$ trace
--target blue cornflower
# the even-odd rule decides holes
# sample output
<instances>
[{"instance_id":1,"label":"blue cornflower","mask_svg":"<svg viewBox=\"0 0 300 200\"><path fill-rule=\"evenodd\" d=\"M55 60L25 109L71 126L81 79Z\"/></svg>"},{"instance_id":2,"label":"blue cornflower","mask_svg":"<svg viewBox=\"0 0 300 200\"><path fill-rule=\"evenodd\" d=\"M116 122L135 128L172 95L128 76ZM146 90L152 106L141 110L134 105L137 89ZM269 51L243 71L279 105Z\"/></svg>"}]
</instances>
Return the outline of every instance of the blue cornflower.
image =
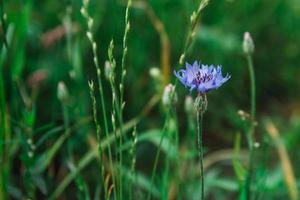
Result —
<instances>
[{"instance_id":1,"label":"blue cornflower","mask_svg":"<svg viewBox=\"0 0 300 200\"><path fill-rule=\"evenodd\" d=\"M178 71L179 72L174 71L175 76L180 80L180 82L192 91L195 89L199 93L203 94L208 92L211 90L218 88L223 84L230 79L231 76L228 73L224 78L222 74L221 66L214 67L216 66L212 65L209 65L211 66L201 64L196 61L195 61L193 65L186 63L186 69L182 69Z\"/></svg>"}]
</instances>

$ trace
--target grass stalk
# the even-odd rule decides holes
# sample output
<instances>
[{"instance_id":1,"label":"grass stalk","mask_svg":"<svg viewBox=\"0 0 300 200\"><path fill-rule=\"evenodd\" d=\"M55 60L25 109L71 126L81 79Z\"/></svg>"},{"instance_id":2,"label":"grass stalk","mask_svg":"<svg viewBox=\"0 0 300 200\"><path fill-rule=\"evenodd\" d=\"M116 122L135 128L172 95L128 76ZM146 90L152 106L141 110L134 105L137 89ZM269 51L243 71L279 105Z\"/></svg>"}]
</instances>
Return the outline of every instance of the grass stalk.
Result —
<instances>
[{"instance_id":1,"label":"grass stalk","mask_svg":"<svg viewBox=\"0 0 300 200\"><path fill-rule=\"evenodd\" d=\"M288 154L288 152L283 142L282 141L278 130L271 120L267 120L266 124L266 128L269 135L273 141L280 159L281 165L283 171L284 179L288 192L288 194L291 200L299 200L299 195L297 185L297 181L293 168L292 163Z\"/></svg>"},{"instance_id":2,"label":"grass stalk","mask_svg":"<svg viewBox=\"0 0 300 200\"><path fill-rule=\"evenodd\" d=\"M100 144L101 142L101 132L100 125L98 121L97 114L97 108L95 95L94 86L93 81L89 82L90 96L92 101L93 117L96 128L96 133L98 144L98 150L100 165L101 173L101 177L103 185L105 198L106 200L108 199L107 190L106 190L107 188L105 184L105 176L103 159L102 158L103 150Z\"/></svg>"},{"instance_id":3,"label":"grass stalk","mask_svg":"<svg viewBox=\"0 0 300 200\"><path fill-rule=\"evenodd\" d=\"M88 153L87 152L79 162L77 167L75 171L69 173L61 182L49 198L50 200L55 199L57 199L59 196L71 182L82 169L83 169L89 164L93 161L98 154L98 152L93 149L91 149ZM135 126L141 121L143 117L147 115L152 109L155 106L159 99L157 96L153 96L153 97L149 102L143 109L141 113L136 117L124 124L124 134L130 129ZM112 134L109 134L109 137L107 137L101 142L101 146L103 150L111 146L111 145L115 140L116 142L117 136L121 133L117 129L116 136Z\"/></svg>"},{"instance_id":4,"label":"grass stalk","mask_svg":"<svg viewBox=\"0 0 300 200\"><path fill-rule=\"evenodd\" d=\"M112 95L112 122L113 128L115 133L117 125L115 119L117 118L119 124L121 135L120 133L119 142L119 147L121 147L123 143L123 139L122 135L123 131L123 126L122 111L121 104L119 101L118 93L117 92L115 78L116 66L116 62L113 55L114 45L114 43L112 39L111 41L108 50L108 55L111 68L111 71L109 79ZM119 173L118 184L119 189L118 194L119 192L119 198L122 199L122 172L122 167L119 167L118 172ZM122 166L123 160L123 155L122 151L119 151L118 158L120 165L121 166Z\"/></svg>"},{"instance_id":5,"label":"grass stalk","mask_svg":"<svg viewBox=\"0 0 300 200\"><path fill-rule=\"evenodd\" d=\"M88 26L88 30L86 34L92 46L93 56L94 65L95 65L97 73L97 81L98 81L100 97L102 114L104 122L104 126L105 134L106 137L109 137L108 123L107 120L106 111L106 107L104 99L104 93L102 83L102 78L101 67L100 69L97 53L97 45L95 41L94 37L92 33L93 23L93 19L89 16L88 11L89 0L83 0L83 5L81 9L81 13L86 20ZM110 144L109 146L108 144L108 153L109 157L110 167L114 167L113 166L111 148ZM115 177L113 173L112 176L113 183L115 183ZM116 194L115 187L114 188L114 194Z\"/></svg>"},{"instance_id":6,"label":"grass stalk","mask_svg":"<svg viewBox=\"0 0 300 200\"><path fill-rule=\"evenodd\" d=\"M186 54L188 50L191 45L196 34L196 28L200 19L200 15L202 10L207 6L210 0L202 0L199 5L198 9L192 13L190 20L191 22L191 26L188 33L185 44L183 52L180 57L179 62L180 65L183 65L186 57Z\"/></svg>"},{"instance_id":7,"label":"grass stalk","mask_svg":"<svg viewBox=\"0 0 300 200\"><path fill-rule=\"evenodd\" d=\"M7 28L6 21L6 17L7 17L4 11L4 2L6 1L1 1L0 4L0 9L1 13L0 14L1 14L0 18L1 20L2 30L3 30L2 32L3 42L6 49L8 50L8 42L6 36Z\"/></svg>"},{"instance_id":8,"label":"grass stalk","mask_svg":"<svg viewBox=\"0 0 300 200\"><path fill-rule=\"evenodd\" d=\"M137 139L137 135L136 126L135 126L132 133L133 140L132 145L130 150L131 160L132 158L131 163L131 171L134 177L134 179L135 180L130 182L129 191L129 199L133 199L133 194L132 196L133 188L133 182L135 182L136 176L135 170L136 160L136 153Z\"/></svg>"},{"instance_id":9,"label":"grass stalk","mask_svg":"<svg viewBox=\"0 0 300 200\"><path fill-rule=\"evenodd\" d=\"M123 111L125 106L124 97L125 80L126 72L125 66L126 56L128 51L127 42L128 34L130 30L129 13L131 7L132 1L130 0L128 0L127 3L125 14L125 19L124 24L125 22L125 27L123 39L123 52L121 64L121 81L119 85L120 95L120 101L119 106L120 106L119 110L120 110L119 118L120 124L120 129L122 133L123 129ZM122 179L122 175L120 172L120 179L121 179L120 184L120 199L122 200L123 198L123 192ZM120 171L121 172L123 160L122 152L120 150ZM123 139L121 135L120 138L120 148L123 144Z\"/></svg>"},{"instance_id":10,"label":"grass stalk","mask_svg":"<svg viewBox=\"0 0 300 200\"><path fill-rule=\"evenodd\" d=\"M164 139L166 134L166 130L168 126L170 119L171 116L170 111L172 110L169 110L169 112L167 112L166 120L164 125L161 131L161 136L157 150L155 158L154 165L151 176L151 183L150 181L151 187L153 187L154 179L157 169L158 161L161 150L162 143ZM150 200L151 198L151 192L149 191L147 196L147 200Z\"/></svg>"},{"instance_id":11,"label":"grass stalk","mask_svg":"<svg viewBox=\"0 0 300 200\"><path fill-rule=\"evenodd\" d=\"M120 99L121 111L123 110L124 91L124 84L126 73L125 64L126 58L127 52L128 54L127 39L129 37L127 37L130 30L129 13L129 11L131 7L132 1L130 0L128 0L127 3L125 15L125 27L123 39L123 53L121 67L121 82L119 88L120 86Z\"/></svg>"}]
</instances>

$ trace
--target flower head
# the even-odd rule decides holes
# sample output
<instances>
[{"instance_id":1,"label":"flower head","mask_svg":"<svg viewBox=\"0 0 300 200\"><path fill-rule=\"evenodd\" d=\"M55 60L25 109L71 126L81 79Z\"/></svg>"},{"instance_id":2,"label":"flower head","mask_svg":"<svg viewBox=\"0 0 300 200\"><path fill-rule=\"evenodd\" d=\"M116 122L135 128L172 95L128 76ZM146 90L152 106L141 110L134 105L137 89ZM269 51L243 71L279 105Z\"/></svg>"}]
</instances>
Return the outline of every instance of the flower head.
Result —
<instances>
[{"instance_id":1,"label":"flower head","mask_svg":"<svg viewBox=\"0 0 300 200\"><path fill-rule=\"evenodd\" d=\"M182 69L178 71L179 72L174 71L175 76L180 80L180 82L192 91L195 90L202 94L214 89L218 88L228 80L229 80L231 76L228 73L224 78L222 74L221 66L214 67L216 66L210 65L211 66L201 64L196 61L195 61L193 65L186 63L186 69Z\"/></svg>"}]
</instances>

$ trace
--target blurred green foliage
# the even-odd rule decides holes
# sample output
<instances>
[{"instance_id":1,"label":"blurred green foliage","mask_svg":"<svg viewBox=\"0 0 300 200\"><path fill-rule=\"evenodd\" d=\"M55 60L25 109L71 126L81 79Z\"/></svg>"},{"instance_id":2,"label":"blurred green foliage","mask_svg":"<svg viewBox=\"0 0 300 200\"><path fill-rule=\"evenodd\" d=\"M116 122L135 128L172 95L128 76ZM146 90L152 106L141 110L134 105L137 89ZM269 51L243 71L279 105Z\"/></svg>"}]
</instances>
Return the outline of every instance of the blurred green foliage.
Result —
<instances>
[{"instance_id":1,"label":"blurred green foliage","mask_svg":"<svg viewBox=\"0 0 300 200\"><path fill-rule=\"evenodd\" d=\"M5 21L0 30L2 43L0 66L1 112L1 154L5 152L5 162L9 164L0 168L9 177L0 180L7 180L9 196L18 199L30 196L34 196L42 198L49 197L66 175L75 170L74 163L79 163L91 148L90 135L95 137L88 86L88 80L96 79L96 72L93 64L92 51L86 36L86 23L80 13L82 2L78 0L65 0L61 1L47 0L40 1L28 0L1 0L2 15L6 16ZM269 162L258 166L258 173L269 173L261 199L286 199L287 193L276 152L264 128L263 119L268 116L275 121L291 158L296 178L300 177L300 157L297 149L300 135L300 65L300 0L212 0L202 13L193 42L187 53L187 62L198 60L204 63L221 64L225 72L231 73L232 78L224 87L209 94L209 107L205 117L204 145L207 153L227 148L233 148L235 133L244 129L244 122L237 116L237 111L241 109L249 113L250 107L249 97L250 93L247 63L242 51L243 32L250 31L255 43L254 63L257 82L258 137L269 151L261 157L268 156ZM138 115L153 96L161 94L164 85L150 76L148 71L153 67L162 68L161 59L163 55L161 33L156 30L155 23L161 23L167 35L170 47L170 82L174 82L173 70L182 67L177 63L183 50L192 12L198 8L200 0L133 0L130 17L131 29L128 38L128 55L126 63L127 74L125 89L125 99L126 103L124 121L126 122ZM91 0L89 10L94 21L95 38L98 46L98 56L102 68L108 58L107 51L111 38L116 43L114 52L117 62L121 64L126 2L119 0ZM158 144L160 133L157 129L162 127L165 119L165 109L159 104L137 124L139 134L143 136L137 150L137 164L138 178L135 184L139 185L136 199L143 199L145 194L141 191L153 190L153 195L159 196L159 190L167 186L163 182L156 188L151 188L149 179L155 155L154 147ZM237 198L239 186L234 175L230 160L207 171L207 193L213 199L228 199ZM86 199L90 192L92 197L96 191L98 167L93 161L87 169L79 173L74 184L71 184L63 194L66 199L72 199L77 194L78 199ZM182 149L192 147L185 156L195 158L194 126L184 112L184 99L188 93L183 86L178 85L179 102L176 107ZM64 81L70 94L66 106L72 131L71 136L63 136L64 113L61 103L57 98L57 86L59 81ZM188 177L189 183L182 188L187 194L185 199L199 199L198 180ZM171 145L173 141L165 141L162 150L171 159L179 153ZM109 83L104 81L104 90L107 103L111 98ZM247 145L243 134L241 143L242 147ZM4 37L8 44L8 49L4 45ZM116 67L119 74L120 64ZM192 172L197 168L190 167ZM36 145L32 147L30 140Z\"/></svg>"}]
</instances>

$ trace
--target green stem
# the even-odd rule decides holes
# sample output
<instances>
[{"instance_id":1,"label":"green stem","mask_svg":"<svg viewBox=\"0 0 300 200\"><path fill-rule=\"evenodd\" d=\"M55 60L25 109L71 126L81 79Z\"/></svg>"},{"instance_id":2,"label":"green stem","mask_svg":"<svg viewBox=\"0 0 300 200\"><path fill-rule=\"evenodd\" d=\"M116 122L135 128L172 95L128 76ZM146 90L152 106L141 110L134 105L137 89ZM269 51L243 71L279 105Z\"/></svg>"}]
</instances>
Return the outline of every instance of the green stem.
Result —
<instances>
[{"instance_id":1,"label":"green stem","mask_svg":"<svg viewBox=\"0 0 300 200\"><path fill-rule=\"evenodd\" d=\"M251 122L250 129L248 135L248 140L250 153L249 160L249 167L248 176L246 180L246 196L248 200L252 199L251 198L251 187L253 176L254 168L253 170L254 164L253 166L254 154L254 141L255 125L256 105L256 91L255 80L255 76L252 58L251 55L247 55L247 59L249 72L251 87L251 92L250 90L251 96Z\"/></svg>"},{"instance_id":2,"label":"green stem","mask_svg":"<svg viewBox=\"0 0 300 200\"><path fill-rule=\"evenodd\" d=\"M4 8L4 1L1 1L0 4L1 17L0 18L1 18L1 22L3 31L2 34L3 32L3 42L6 49L8 49L8 42L6 36L7 29L5 17Z\"/></svg>"},{"instance_id":3,"label":"green stem","mask_svg":"<svg viewBox=\"0 0 300 200\"><path fill-rule=\"evenodd\" d=\"M97 46L93 35L92 34L92 25L88 25L88 29L87 33L90 33L90 38L88 35L88 38L91 44L92 48L94 65L95 65L97 74L97 79L99 87L101 106L102 114L104 122L105 136L107 137L109 136L108 123L106 112L106 104L104 100L104 94L102 82L102 77L101 67L100 69L97 53ZM113 167L112 156L112 152L110 144L108 147L108 151L109 157L110 167ZM83 14L83 15L88 23L92 19L89 15L89 14ZM87 13L87 4L84 4L82 8ZM115 183L115 178L114 174L112 174L113 184ZM116 194L116 190L114 186L114 194Z\"/></svg>"},{"instance_id":4,"label":"green stem","mask_svg":"<svg viewBox=\"0 0 300 200\"><path fill-rule=\"evenodd\" d=\"M9 146L6 142L10 140L10 135L9 126L7 122L7 118L9 115L6 105L5 89L5 84L3 75L3 65L0 65L0 128L0 162L0 199L6 199L7 197L7 184L9 176L10 171L9 168L10 161L8 155L7 157L9 150ZM6 49L4 50L8 50L8 44L6 36L7 31L6 22L4 16L4 1L0 1L0 8L1 14L0 18L1 22L3 38L3 42ZM2 60L0 64L4 62Z\"/></svg>"},{"instance_id":5,"label":"green stem","mask_svg":"<svg viewBox=\"0 0 300 200\"><path fill-rule=\"evenodd\" d=\"M100 144L101 142L101 132L100 127L97 116L97 108L95 95L94 91L93 82L91 82L89 83L90 91L90 95L92 102L93 116L94 122L96 129L96 135L98 143L98 150L100 171L101 176L104 190L105 199L107 200L108 198L107 191L107 187L105 184L105 174L103 160L102 156L103 152L103 151Z\"/></svg>"},{"instance_id":6,"label":"green stem","mask_svg":"<svg viewBox=\"0 0 300 200\"><path fill-rule=\"evenodd\" d=\"M7 136L8 134L8 127L6 127L6 118L7 114L6 105L5 94L4 87L5 87L3 78L2 74L3 71L1 65L0 67L0 127L1 125L0 132L0 142L1 140L0 147L0 163L1 161L0 170L0 199L6 199L7 197L7 192L6 194L7 188L7 183L8 167L7 169L8 162L6 162L6 158L5 154L8 147L6 143L8 140Z\"/></svg>"},{"instance_id":7,"label":"green stem","mask_svg":"<svg viewBox=\"0 0 300 200\"><path fill-rule=\"evenodd\" d=\"M249 54L247 57L248 66L249 68L249 72L251 84L251 116L254 123L256 112L256 91L255 76L253 64L252 58Z\"/></svg>"},{"instance_id":8,"label":"green stem","mask_svg":"<svg viewBox=\"0 0 300 200\"><path fill-rule=\"evenodd\" d=\"M178 192L177 191L178 197L178 199L181 199L180 184L180 175L179 177L180 171L179 173L180 169L180 159L181 159L179 155L175 160L176 164L175 171L176 171L175 180L176 189ZM179 142L179 134L178 119L176 114L176 110L174 108L174 118L176 123L174 124L176 124L175 137L175 142L177 151L179 152L180 145Z\"/></svg>"},{"instance_id":9,"label":"green stem","mask_svg":"<svg viewBox=\"0 0 300 200\"><path fill-rule=\"evenodd\" d=\"M152 172L151 179L151 190L153 185L155 175L156 173L158 161L161 149L161 147L164 137L165 137L166 129L167 128L170 116L170 109L168 113L167 112L167 117L166 121L162 130L162 132L158 147L155 158L154 165ZM151 191L149 191L147 196L147 200L150 200L151 198Z\"/></svg>"},{"instance_id":10,"label":"green stem","mask_svg":"<svg viewBox=\"0 0 300 200\"><path fill-rule=\"evenodd\" d=\"M121 133L123 130L123 110L124 92L124 81L126 73L125 66L125 60L127 53L127 36L130 28L129 17L129 10L131 6L131 0L128 0L126 8L125 19L125 27L123 41L123 53L121 65L121 74L120 93L120 121L119 119L120 123ZM122 176L122 175L120 172L120 178L121 182L120 189L120 199L122 200L123 198ZM122 152L120 152L120 164L122 167L123 160L122 156ZM123 145L122 136L120 138L120 147Z\"/></svg>"},{"instance_id":11,"label":"green stem","mask_svg":"<svg viewBox=\"0 0 300 200\"><path fill-rule=\"evenodd\" d=\"M197 123L198 141L198 147L200 163L200 167L201 183L201 200L204 200L204 178L203 161L203 154L202 137L202 131L203 117L203 113L201 111L197 111Z\"/></svg>"},{"instance_id":12,"label":"green stem","mask_svg":"<svg viewBox=\"0 0 300 200\"><path fill-rule=\"evenodd\" d=\"M50 195L49 200L57 199L59 196L73 180L79 172L89 165L96 157L98 154L98 149L95 153L95 151L96 150L92 149L84 155L80 160L76 169L77 170L71 171L73 172L68 173L56 188L54 192ZM153 96L153 97L142 110L142 112L136 117L130 120L126 123L124 125L124 130L123 134L126 134L128 130L132 128L140 122L152 109L157 103L160 99L158 96ZM112 133L107 137L100 143L102 149L104 150L109 147L110 147L112 143L116 141L118 136L121 134L120 130L117 130L116 136Z\"/></svg>"},{"instance_id":13,"label":"green stem","mask_svg":"<svg viewBox=\"0 0 300 200\"><path fill-rule=\"evenodd\" d=\"M119 97L118 99L117 89L116 91L114 76L113 75L110 79L111 90L113 95L112 102L112 108L114 117L116 117L119 123L121 133L119 139L119 147L121 147L123 143L123 139L122 141L123 135L123 119L122 117L120 104L118 101ZM119 174L118 183L119 181L118 187L119 185L119 199L122 199L122 172L121 167L120 167L117 170ZM123 156L122 151L119 151L119 160L120 166L121 166L122 166L123 160ZM115 122L111 123L113 124L114 133L116 134L116 124ZM112 61L111 59L111 63L113 63Z\"/></svg>"},{"instance_id":14,"label":"green stem","mask_svg":"<svg viewBox=\"0 0 300 200\"><path fill-rule=\"evenodd\" d=\"M199 22L200 18L201 11L208 5L209 1L210 0L202 0L200 3L198 8L196 12L195 10L192 15L194 18L195 19L191 20L191 26L187 36L185 44L184 49L180 57L179 62L180 65L183 65L185 60L186 54L193 41L194 37L195 39L196 28Z\"/></svg>"}]
</instances>

